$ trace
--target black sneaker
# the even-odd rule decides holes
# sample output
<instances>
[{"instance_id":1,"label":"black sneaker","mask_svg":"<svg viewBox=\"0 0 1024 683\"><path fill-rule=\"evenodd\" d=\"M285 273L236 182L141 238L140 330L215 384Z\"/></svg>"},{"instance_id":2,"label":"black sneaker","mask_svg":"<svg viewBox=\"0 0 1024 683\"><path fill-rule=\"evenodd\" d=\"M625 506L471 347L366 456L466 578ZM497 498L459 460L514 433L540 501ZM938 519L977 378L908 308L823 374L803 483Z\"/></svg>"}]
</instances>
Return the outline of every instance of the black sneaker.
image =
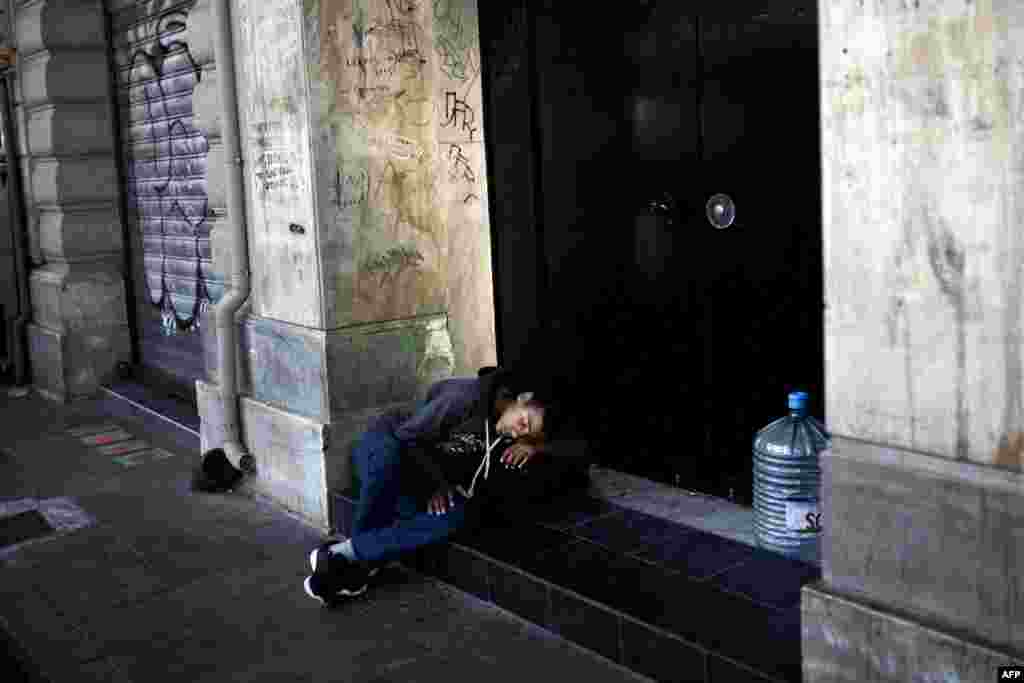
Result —
<instances>
[{"instance_id":1,"label":"black sneaker","mask_svg":"<svg viewBox=\"0 0 1024 683\"><path fill-rule=\"evenodd\" d=\"M304 580L304 589L308 595L326 605L331 606L341 599L358 596L365 592L368 587L368 572L356 563L349 561L342 556L331 557L331 573L322 572L313 574Z\"/></svg>"},{"instance_id":2,"label":"black sneaker","mask_svg":"<svg viewBox=\"0 0 1024 683\"><path fill-rule=\"evenodd\" d=\"M312 572L315 574L319 573L328 575L340 568L344 567L343 563L350 563L343 555L331 553L329 547L339 541L330 541L322 544L311 552L309 559ZM368 577L373 578L378 574L380 567L377 565L365 565Z\"/></svg>"}]
</instances>

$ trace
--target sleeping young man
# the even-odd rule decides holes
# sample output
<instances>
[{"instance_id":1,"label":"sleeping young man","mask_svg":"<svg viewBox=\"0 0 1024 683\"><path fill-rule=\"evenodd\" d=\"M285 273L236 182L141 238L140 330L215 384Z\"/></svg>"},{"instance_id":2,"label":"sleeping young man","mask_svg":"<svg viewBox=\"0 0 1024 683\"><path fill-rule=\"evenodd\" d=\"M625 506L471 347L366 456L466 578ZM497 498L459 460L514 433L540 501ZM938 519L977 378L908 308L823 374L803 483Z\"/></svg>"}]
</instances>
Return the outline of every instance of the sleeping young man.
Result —
<instances>
[{"instance_id":1,"label":"sleeping young man","mask_svg":"<svg viewBox=\"0 0 1024 683\"><path fill-rule=\"evenodd\" d=\"M460 530L529 513L528 507L542 503L560 491L586 480L583 440L569 435L552 396L516 372L498 369L476 378L457 378L440 381L431 387L424 401L410 414L387 413L372 422L351 453L361 487L349 540L324 543L310 553L312 573L303 583L307 595L328 605L366 591L370 579L381 566L426 545L440 542Z\"/></svg>"}]
</instances>

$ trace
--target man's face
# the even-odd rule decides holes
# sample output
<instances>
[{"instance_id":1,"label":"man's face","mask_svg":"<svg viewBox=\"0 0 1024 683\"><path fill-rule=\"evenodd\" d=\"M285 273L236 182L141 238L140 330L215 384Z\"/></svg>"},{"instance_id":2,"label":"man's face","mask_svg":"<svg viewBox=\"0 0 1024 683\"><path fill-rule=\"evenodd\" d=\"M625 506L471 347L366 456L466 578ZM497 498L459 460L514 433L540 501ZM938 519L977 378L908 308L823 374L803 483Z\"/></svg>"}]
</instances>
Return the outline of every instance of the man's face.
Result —
<instances>
[{"instance_id":1,"label":"man's face","mask_svg":"<svg viewBox=\"0 0 1024 683\"><path fill-rule=\"evenodd\" d=\"M497 423L497 431L515 439L527 435L537 434L543 430L543 410L534 405L528 404L521 400L516 400L504 410Z\"/></svg>"}]
</instances>

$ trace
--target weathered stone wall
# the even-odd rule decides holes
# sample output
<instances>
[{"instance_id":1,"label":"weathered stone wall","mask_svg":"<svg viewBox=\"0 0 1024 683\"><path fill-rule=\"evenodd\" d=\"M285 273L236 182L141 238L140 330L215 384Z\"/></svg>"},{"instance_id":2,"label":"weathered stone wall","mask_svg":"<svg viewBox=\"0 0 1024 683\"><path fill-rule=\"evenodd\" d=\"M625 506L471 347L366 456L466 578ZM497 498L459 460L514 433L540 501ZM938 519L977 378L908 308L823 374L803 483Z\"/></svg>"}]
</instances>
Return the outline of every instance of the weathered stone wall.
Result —
<instances>
[{"instance_id":1,"label":"weathered stone wall","mask_svg":"<svg viewBox=\"0 0 1024 683\"><path fill-rule=\"evenodd\" d=\"M809 683L908 680L978 680L995 675L996 665L1021 660L1024 644L1018 571L1024 419L1021 316L1024 258L1024 130L1021 126L1024 62L1024 4L994 0L820 0L823 207L826 285L826 418L836 442L823 460L823 584L803 592L804 680Z\"/></svg>"},{"instance_id":2,"label":"weathered stone wall","mask_svg":"<svg viewBox=\"0 0 1024 683\"><path fill-rule=\"evenodd\" d=\"M16 116L20 130L20 147L33 264L30 287L33 312L28 334L34 385L41 391L59 400L92 394L110 374L118 361L129 360L130 353L123 267L123 250L110 89L110 72L102 3L85 0L32 0L14 3L14 40L17 52Z\"/></svg>"},{"instance_id":3,"label":"weathered stone wall","mask_svg":"<svg viewBox=\"0 0 1024 683\"><path fill-rule=\"evenodd\" d=\"M1022 360L1021 317L1024 258L1024 129L1021 124L1024 47L1024 5L996 0L931 0L897 1L823 0L820 4L824 210L827 308L827 417L833 432L948 457L1020 470L1024 451L1024 364Z\"/></svg>"},{"instance_id":4,"label":"weathered stone wall","mask_svg":"<svg viewBox=\"0 0 1024 683\"><path fill-rule=\"evenodd\" d=\"M288 0L232 0L251 273L250 308L239 320L239 389L243 396L242 437L257 462L259 488L319 526L327 526L326 487L349 487L349 449L372 414L416 399L433 381L494 362L493 306L480 122L479 50L474 5L324 2ZM199 382L205 448L221 438L223 417L214 386ZM217 381L216 331L207 326L204 338L207 379ZM197 90L197 112L215 112L216 94ZM214 241L215 268L227 275L228 255ZM210 1L200 0L192 14L194 19Z\"/></svg>"},{"instance_id":5,"label":"weathered stone wall","mask_svg":"<svg viewBox=\"0 0 1024 683\"><path fill-rule=\"evenodd\" d=\"M312 105L317 200L324 285L324 312L326 328L448 311L457 372L464 375L495 361L494 318L481 95L479 33L475 0L438 0L429 4L372 0L312 0L305 3L309 86Z\"/></svg>"}]
</instances>

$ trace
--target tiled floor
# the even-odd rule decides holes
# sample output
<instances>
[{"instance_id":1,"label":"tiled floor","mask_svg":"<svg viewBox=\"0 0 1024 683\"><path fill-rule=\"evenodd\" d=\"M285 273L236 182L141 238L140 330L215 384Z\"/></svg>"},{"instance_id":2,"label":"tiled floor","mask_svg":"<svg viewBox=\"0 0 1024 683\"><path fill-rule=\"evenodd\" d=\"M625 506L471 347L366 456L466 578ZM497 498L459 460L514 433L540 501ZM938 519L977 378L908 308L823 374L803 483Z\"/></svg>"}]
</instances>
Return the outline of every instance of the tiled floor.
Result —
<instances>
[{"instance_id":1,"label":"tiled floor","mask_svg":"<svg viewBox=\"0 0 1024 683\"><path fill-rule=\"evenodd\" d=\"M661 680L730 681L734 680L767 681L800 680L800 587L820 577L820 569L705 529L728 527L729 517L740 517L728 502L686 497L685 505L666 502L668 495L680 496L677 489L660 490L650 482L635 482L642 490L627 490L628 478L597 473L592 490L570 495L537 513L533 523L460 534L451 543L422 552L413 563L416 568L439 577L461 589L500 606L630 668ZM336 494L334 504L342 535L354 500ZM621 505L622 500L645 500L653 511L668 511L677 519L669 519ZM618 486L618 495L599 498L601 485ZM666 500L657 508L650 501ZM660 669L669 661L671 670Z\"/></svg>"},{"instance_id":2,"label":"tiled floor","mask_svg":"<svg viewBox=\"0 0 1024 683\"><path fill-rule=\"evenodd\" d=\"M678 523L753 546L757 545L753 531L753 510L723 499L689 492L685 490L616 471L595 467L591 471L591 495L608 500L620 506Z\"/></svg>"}]
</instances>

